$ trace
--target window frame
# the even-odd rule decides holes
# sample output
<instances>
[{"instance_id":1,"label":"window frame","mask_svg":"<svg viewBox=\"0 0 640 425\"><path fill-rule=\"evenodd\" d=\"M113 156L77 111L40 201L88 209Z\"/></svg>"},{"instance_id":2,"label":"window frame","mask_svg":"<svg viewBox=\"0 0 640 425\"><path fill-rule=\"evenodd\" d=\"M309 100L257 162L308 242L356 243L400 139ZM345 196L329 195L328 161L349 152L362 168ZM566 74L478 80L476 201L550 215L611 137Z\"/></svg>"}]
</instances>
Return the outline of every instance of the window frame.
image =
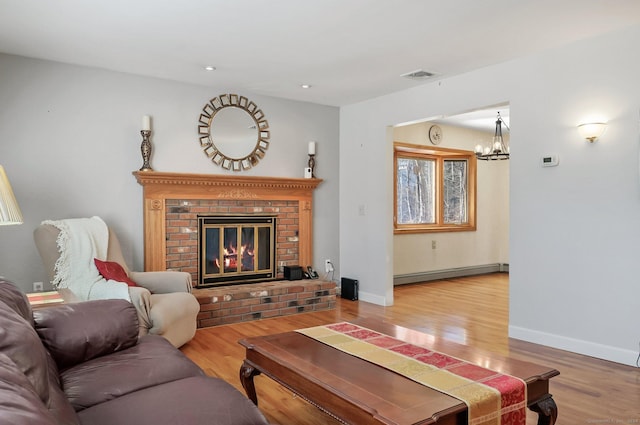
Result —
<instances>
[{"instance_id":1,"label":"window frame","mask_svg":"<svg viewBox=\"0 0 640 425\"><path fill-rule=\"evenodd\" d=\"M394 142L394 186L393 209L394 234L428 233L445 232L472 231L476 230L477 157L473 151L412 144L401 142ZM435 192L436 214L435 224L397 224L397 200L398 158L419 159L427 159L436 161L436 185ZM444 223L444 203L442 198L444 191L444 160L466 160L468 165L467 176L467 222L459 224Z\"/></svg>"}]
</instances>

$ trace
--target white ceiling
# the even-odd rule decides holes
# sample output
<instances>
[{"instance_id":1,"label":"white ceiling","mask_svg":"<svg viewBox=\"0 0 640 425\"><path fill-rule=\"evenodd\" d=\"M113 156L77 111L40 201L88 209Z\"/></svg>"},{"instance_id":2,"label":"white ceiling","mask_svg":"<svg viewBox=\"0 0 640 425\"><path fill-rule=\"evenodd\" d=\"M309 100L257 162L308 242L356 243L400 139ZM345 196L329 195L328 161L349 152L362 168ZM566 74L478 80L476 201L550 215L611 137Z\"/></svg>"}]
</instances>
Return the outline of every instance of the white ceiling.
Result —
<instances>
[{"instance_id":1,"label":"white ceiling","mask_svg":"<svg viewBox=\"0 0 640 425\"><path fill-rule=\"evenodd\" d=\"M503 105L488 106L450 116L440 117L428 121L432 122L485 131L493 133L495 132L497 117L499 112L501 118L504 132L509 131L510 125L510 111L508 103Z\"/></svg>"},{"instance_id":2,"label":"white ceiling","mask_svg":"<svg viewBox=\"0 0 640 425\"><path fill-rule=\"evenodd\" d=\"M0 52L82 65L215 87L238 93L252 93L336 106L346 105L425 83L402 78L401 74L420 69L434 72L441 78L527 55L628 26L640 23L640 1L636 0L376 0L0 0ZM218 69L211 72L202 70L207 64ZM312 84L310 89L301 89L301 83Z\"/></svg>"}]
</instances>

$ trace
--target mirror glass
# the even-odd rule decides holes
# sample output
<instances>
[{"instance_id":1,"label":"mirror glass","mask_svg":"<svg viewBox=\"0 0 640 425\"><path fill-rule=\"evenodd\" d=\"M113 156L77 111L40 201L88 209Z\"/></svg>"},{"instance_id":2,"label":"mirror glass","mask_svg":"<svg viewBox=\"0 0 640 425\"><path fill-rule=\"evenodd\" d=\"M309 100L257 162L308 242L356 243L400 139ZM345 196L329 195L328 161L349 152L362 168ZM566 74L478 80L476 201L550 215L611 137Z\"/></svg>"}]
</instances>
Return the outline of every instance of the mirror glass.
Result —
<instances>
[{"instance_id":1,"label":"mirror glass","mask_svg":"<svg viewBox=\"0 0 640 425\"><path fill-rule=\"evenodd\" d=\"M231 159L241 159L251 154L256 147L259 139L259 135L256 123L248 112L238 107L227 107L218 111L213 118L210 128L210 135L213 142L218 149Z\"/></svg>"},{"instance_id":2,"label":"mirror glass","mask_svg":"<svg viewBox=\"0 0 640 425\"><path fill-rule=\"evenodd\" d=\"M270 135L268 122L263 113L254 102L250 101L245 97L232 94L224 94L213 98L204 106L199 119L199 131L201 147L208 158L215 164L227 170L242 171L255 167L264 156L269 144Z\"/></svg>"}]
</instances>

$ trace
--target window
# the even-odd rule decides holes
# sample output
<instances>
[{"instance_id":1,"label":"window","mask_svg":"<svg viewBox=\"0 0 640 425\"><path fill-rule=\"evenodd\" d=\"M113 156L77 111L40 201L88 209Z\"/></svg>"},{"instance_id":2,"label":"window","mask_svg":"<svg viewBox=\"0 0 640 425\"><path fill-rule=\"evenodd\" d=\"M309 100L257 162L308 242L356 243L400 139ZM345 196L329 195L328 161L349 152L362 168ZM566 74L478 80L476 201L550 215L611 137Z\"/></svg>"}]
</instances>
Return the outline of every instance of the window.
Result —
<instances>
[{"instance_id":1,"label":"window","mask_svg":"<svg viewBox=\"0 0 640 425\"><path fill-rule=\"evenodd\" d=\"M476 158L474 153L469 151L430 147L396 142L394 146L395 176L394 202L395 206L394 229L395 233L444 232L449 231L475 231L476 214L475 201L476 179Z\"/></svg>"}]
</instances>

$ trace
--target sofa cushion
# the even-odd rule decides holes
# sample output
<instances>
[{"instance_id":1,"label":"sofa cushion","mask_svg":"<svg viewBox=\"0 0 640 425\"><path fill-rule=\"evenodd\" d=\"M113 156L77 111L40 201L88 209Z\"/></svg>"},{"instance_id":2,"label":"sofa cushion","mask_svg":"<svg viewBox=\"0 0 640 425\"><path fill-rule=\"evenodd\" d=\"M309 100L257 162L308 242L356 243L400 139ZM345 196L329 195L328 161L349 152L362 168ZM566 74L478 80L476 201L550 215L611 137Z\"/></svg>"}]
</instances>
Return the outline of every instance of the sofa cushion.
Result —
<instances>
[{"instance_id":1,"label":"sofa cushion","mask_svg":"<svg viewBox=\"0 0 640 425\"><path fill-rule=\"evenodd\" d=\"M95 300L85 302L66 304L49 308L35 310L33 314L36 330L40 338L55 360L60 370L94 358L132 347L137 343L138 331L138 320L136 311L132 304L125 300Z\"/></svg>"},{"instance_id":2,"label":"sofa cushion","mask_svg":"<svg viewBox=\"0 0 640 425\"><path fill-rule=\"evenodd\" d=\"M4 424L21 425L57 425L56 421L20 369L9 357L0 352L0 423Z\"/></svg>"},{"instance_id":3,"label":"sofa cushion","mask_svg":"<svg viewBox=\"0 0 640 425\"><path fill-rule=\"evenodd\" d=\"M169 424L192 425L212 424L221 425L256 425L268 423L255 405L235 388L221 379L201 376L183 379L132 393L79 412L79 416L83 423L95 425L146 425Z\"/></svg>"},{"instance_id":4,"label":"sofa cushion","mask_svg":"<svg viewBox=\"0 0 640 425\"><path fill-rule=\"evenodd\" d=\"M62 386L70 402L77 412L87 408L143 389L192 376L203 376L202 370L193 362L185 356L163 337L152 335L148 335L141 338L136 346L106 356L98 357L63 371L60 375Z\"/></svg>"},{"instance_id":5,"label":"sofa cushion","mask_svg":"<svg viewBox=\"0 0 640 425\"><path fill-rule=\"evenodd\" d=\"M80 425L80 421L74 409L66 397L66 395L61 388L57 366L51 355L47 354L47 361L49 373L49 401L47 407L49 411L55 418L58 425Z\"/></svg>"},{"instance_id":6,"label":"sofa cushion","mask_svg":"<svg viewBox=\"0 0 640 425\"><path fill-rule=\"evenodd\" d=\"M58 370L51 356L42 345L32 325L31 309L26 298L12 283L5 281L0 281L0 352L4 356L11 359L13 366L23 373L23 379L30 381L27 385L20 385L21 389L29 386L35 391L43 405L58 425L79 425L79 419L61 389L58 377ZM18 417L15 421L4 420L11 410L0 402L2 412L0 412L0 423L22 423ZM9 401L11 396L2 394L0 401ZM29 405L23 395L15 393L14 397L22 397L25 406ZM27 415L28 419L26 423L41 423ZM29 314L28 320L22 317Z\"/></svg>"},{"instance_id":7,"label":"sofa cushion","mask_svg":"<svg viewBox=\"0 0 640 425\"><path fill-rule=\"evenodd\" d=\"M32 324L32 310L27 298L12 282L0 278L0 300L10 308L19 314L23 318Z\"/></svg>"},{"instance_id":8,"label":"sofa cushion","mask_svg":"<svg viewBox=\"0 0 640 425\"><path fill-rule=\"evenodd\" d=\"M47 364L47 353L34 329L31 324L12 308L0 301L0 351L9 357L26 377L41 400L46 403L49 395L49 382Z\"/></svg>"}]
</instances>

